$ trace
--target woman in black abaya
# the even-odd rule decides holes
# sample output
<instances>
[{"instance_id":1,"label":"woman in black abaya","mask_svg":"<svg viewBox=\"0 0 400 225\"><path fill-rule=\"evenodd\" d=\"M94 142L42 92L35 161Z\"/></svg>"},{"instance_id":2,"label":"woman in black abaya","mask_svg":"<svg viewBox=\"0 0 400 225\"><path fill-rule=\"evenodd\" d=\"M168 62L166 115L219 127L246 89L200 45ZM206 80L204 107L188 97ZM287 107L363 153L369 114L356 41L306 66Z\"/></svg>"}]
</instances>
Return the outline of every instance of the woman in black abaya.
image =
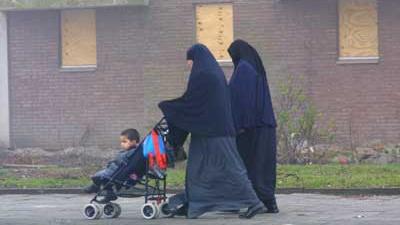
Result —
<instances>
[{"instance_id":1,"label":"woman in black abaya","mask_svg":"<svg viewBox=\"0 0 400 225\"><path fill-rule=\"evenodd\" d=\"M234 128L231 111L229 88L222 70L206 46L197 43L187 51L187 58L192 66L187 89L181 97L173 100L163 101L159 105L170 127L173 138L173 145L182 145L188 133L192 133L187 164L185 186L185 193L174 196L169 199L170 208L176 209L183 204L179 211L186 211L187 218L196 218L206 212L236 210L248 207L247 213L241 214L241 218L250 218L263 209L263 205L257 197L247 176L246 170L236 148Z\"/></svg>"},{"instance_id":2,"label":"woman in black abaya","mask_svg":"<svg viewBox=\"0 0 400 225\"><path fill-rule=\"evenodd\" d=\"M237 144L238 150L244 162L254 188L260 200L264 203L267 213L279 213L275 198L276 174L276 123L272 106L271 98L267 80L267 75L260 57L255 49L246 42L242 40L236 40L231 45L228 50L234 64L235 69L229 84L231 94L233 117L237 134Z\"/></svg>"}]
</instances>

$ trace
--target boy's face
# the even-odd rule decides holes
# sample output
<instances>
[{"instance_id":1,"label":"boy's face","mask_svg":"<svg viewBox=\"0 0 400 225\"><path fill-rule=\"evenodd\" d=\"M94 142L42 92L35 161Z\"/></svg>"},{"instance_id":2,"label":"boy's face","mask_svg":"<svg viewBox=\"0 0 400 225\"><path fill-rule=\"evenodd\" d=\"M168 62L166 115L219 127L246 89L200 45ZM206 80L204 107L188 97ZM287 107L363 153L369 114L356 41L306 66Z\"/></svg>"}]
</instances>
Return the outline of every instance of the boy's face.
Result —
<instances>
[{"instance_id":1,"label":"boy's face","mask_svg":"<svg viewBox=\"0 0 400 225\"><path fill-rule=\"evenodd\" d=\"M132 149L130 148L136 147L137 143L136 140L130 140L125 136L120 136L120 144L122 149L127 150Z\"/></svg>"}]
</instances>

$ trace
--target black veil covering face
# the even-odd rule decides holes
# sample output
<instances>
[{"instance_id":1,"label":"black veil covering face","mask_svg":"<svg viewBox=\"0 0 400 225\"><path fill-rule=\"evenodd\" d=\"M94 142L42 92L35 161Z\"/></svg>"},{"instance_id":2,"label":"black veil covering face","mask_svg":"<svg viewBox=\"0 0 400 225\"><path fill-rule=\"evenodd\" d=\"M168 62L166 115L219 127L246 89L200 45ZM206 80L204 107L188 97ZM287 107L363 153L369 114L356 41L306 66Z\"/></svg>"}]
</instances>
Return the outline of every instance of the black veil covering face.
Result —
<instances>
[{"instance_id":1,"label":"black veil covering face","mask_svg":"<svg viewBox=\"0 0 400 225\"><path fill-rule=\"evenodd\" d=\"M228 50L229 53L231 57L235 67L236 68L240 60L245 60L253 66L260 75L265 76L266 76L266 72L264 66L260 57L257 51L250 45L246 42L240 39L236 39L230 46Z\"/></svg>"},{"instance_id":2,"label":"black veil covering face","mask_svg":"<svg viewBox=\"0 0 400 225\"><path fill-rule=\"evenodd\" d=\"M187 51L187 60L193 60L193 63L186 91L182 96L176 99L161 102L159 106L168 122L181 129L194 134L206 136L231 136L235 134L231 112L230 95L225 76L211 52L203 44L196 44Z\"/></svg>"},{"instance_id":3,"label":"black veil covering face","mask_svg":"<svg viewBox=\"0 0 400 225\"><path fill-rule=\"evenodd\" d=\"M237 93L232 93L234 98L233 98L232 108L233 112L242 113L246 114L246 121L238 120L238 118L234 118L236 126L240 128L259 127L266 125L273 127L276 127L276 123L272 105L271 97L267 79L267 74L261 59L257 51L245 41L238 39L231 44L228 50L235 67L235 72L237 72L238 66L241 60L246 62L251 65L256 72L258 76L247 76L246 79L237 79L237 83L233 78L230 83L230 86L233 86ZM256 87L252 89L252 99L235 99L235 97L240 98L248 98L249 93L244 93L249 91L246 87L255 85ZM256 113L252 112L247 113L242 111L250 108L255 107ZM235 105L236 100L243 104ZM251 73L251 71L246 71L246 73Z\"/></svg>"}]
</instances>

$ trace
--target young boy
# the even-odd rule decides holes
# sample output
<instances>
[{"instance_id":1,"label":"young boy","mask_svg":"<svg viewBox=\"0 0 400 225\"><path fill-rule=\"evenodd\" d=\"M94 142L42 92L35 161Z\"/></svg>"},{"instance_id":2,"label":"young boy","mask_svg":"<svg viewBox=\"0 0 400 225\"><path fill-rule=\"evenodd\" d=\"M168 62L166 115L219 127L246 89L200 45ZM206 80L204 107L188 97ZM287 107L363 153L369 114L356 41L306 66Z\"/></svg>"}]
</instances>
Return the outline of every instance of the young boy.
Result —
<instances>
[{"instance_id":1,"label":"young boy","mask_svg":"<svg viewBox=\"0 0 400 225\"><path fill-rule=\"evenodd\" d=\"M104 186L104 190L106 190L106 194L103 201L107 202L118 199L112 189L112 185L107 185L108 182L124 161L124 159L130 151L134 151L140 141L140 135L136 129L127 129L122 132L120 136L120 143L122 150L116 156L113 161L108 162L106 168L95 173L91 178L94 183L82 190L86 193L97 193L100 189L101 186Z\"/></svg>"}]
</instances>

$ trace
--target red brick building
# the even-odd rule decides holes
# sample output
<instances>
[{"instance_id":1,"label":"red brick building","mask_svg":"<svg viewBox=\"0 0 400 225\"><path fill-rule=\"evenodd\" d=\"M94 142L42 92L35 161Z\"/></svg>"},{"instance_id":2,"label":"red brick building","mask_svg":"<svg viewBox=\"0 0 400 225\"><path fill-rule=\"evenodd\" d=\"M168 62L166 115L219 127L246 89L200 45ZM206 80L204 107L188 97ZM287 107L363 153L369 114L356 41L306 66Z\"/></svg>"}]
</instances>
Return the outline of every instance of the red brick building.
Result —
<instances>
[{"instance_id":1,"label":"red brick building","mask_svg":"<svg viewBox=\"0 0 400 225\"><path fill-rule=\"evenodd\" d=\"M0 126L0 141L5 145L13 147L36 146L46 148L59 148L83 144L105 146L116 145L119 132L128 127L137 127L144 133L161 116L156 104L161 100L174 97L182 93L185 87L188 72L185 66L185 53L187 48L197 41L205 42L213 51L229 75L233 69L224 50L231 40L241 38L253 44L260 52L268 69L270 85L274 94L277 78L288 74L305 77L308 91L319 110L335 121L337 128L337 142L346 146L350 143L349 132L359 144L374 139L386 142L400 142L400 65L397 61L400 54L400 2L396 0L173 0L138 1L122 1L116 5L79 5L33 6L24 8L4 7L0 19Z\"/></svg>"}]
</instances>

